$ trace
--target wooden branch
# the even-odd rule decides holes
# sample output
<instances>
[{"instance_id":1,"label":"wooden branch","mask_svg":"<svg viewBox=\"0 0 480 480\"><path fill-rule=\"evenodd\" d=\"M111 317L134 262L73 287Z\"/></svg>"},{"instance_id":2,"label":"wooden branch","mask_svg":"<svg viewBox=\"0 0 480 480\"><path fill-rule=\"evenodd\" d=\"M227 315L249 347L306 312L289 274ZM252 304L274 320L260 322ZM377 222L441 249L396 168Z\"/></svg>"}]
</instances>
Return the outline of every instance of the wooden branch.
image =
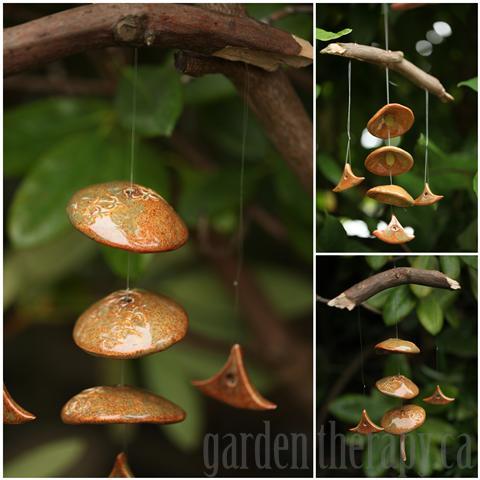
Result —
<instances>
[{"instance_id":1,"label":"wooden branch","mask_svg":"<svg viewBox=\"0 0 480 480\"><path fill-rule=\"evenodd\" d=\"M400 267L381 272L366 279L358 283L346 290L338 296L328 302L328 306L351 310L371 297L383 290L397 286L407 284L415 284L451 290L456 290L461 288L459 282L448 277L441 272L432 270L425 270L407 267Z\"/></svg>"},{"instance_id":2,"label":"wooden branch","mask_svg":"<svg viewBox=\"0 0 480 480\"><path fill-rule=\"evenodd\" d=\"M373 307L367 303L366 304L365 302L360 304L362 307L369 311L378 315L382 315L382 311L377 309L378 308ZM317 294L316 296L316 300L321 303L327 304L331 301L330 300L321 296Z\"/></svg>"},{"instance_id":3,"label":"wooden branch","mask_svg":"<svg viewBox=\"0 0 480 480\"><path fill-rule=\"evenodd\" d=\"M239 16L185 4L171 4L152 3L148 4L94 4L73 8L16 26L4 29L4 75L9 75L83 51L118 45L158 47L182 49L236 61L240 60L270 71L277 69L282 64L300 67L312 64L313 48L309 43L289 33L267 25L245 16Z\"/></svg>"},{"instance_id":4,"label":"wooden branch","mask_svg":"<svg viewBox=\"0 0 480 480\"><path fill-rule=\"evenodd\" d=\"M353 43L329 43L320 53L340 56L383 66L398 73L406 78L419 87L426 90L440 98L441 102L450 102L454 100L454 97L448 93L438 79L427 73L404 58L403 52L397 51L387 51L379 48Z\"/></svg>"}]
</instances>

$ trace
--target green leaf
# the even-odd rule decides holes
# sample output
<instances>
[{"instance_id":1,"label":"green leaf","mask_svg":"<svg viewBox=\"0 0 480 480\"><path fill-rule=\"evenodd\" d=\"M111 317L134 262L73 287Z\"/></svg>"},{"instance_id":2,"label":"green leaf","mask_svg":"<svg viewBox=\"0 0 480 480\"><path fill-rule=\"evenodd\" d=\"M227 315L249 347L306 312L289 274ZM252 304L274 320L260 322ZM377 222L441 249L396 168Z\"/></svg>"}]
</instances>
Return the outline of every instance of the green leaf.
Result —
<instances>
[{"instance_id":1,"label":"green leaf","mask_svg":"<svg viewBox=\"0 0 480 480\"><path fill-rule=\"evenodd\" d=\"M453 328L457 328L460 326L461 320L460 316L457 310L453 307L452 307L445 311L445 316L447 320L447 321Z\"/></svg>"},{"instance_id":2,"label":"green leaf","mask_svg":"<svg viewBox=\"0 0 480 480\"><path fill-rule=\"evenodd\" d=\"M458 237L458 243L461 248L463 252L471 252L476 251L477 247L477 220L473 220L468 226Z\"/></svg>"},{"instance_id":3,"label":"green leaf","mask_svg":"<svg viewBox=\"0 0 480 480\"><path fill-rule=\"evenodd\" d=\"M171 65L159 66L139 66L136 84L136 130L139 135L150 136L170 136L182 111L183 105L183 93L179 75ZM127 129L131 129L134 111L133 110L132 95L134 80L134 70L130 68L124 72L118 88L115 103L122 125Z\"/></svg>"},{"instance_id":4,"label":"green leaf","mask_svg":"<svg viewBox=\"0 0 480 480\"><path fill-rule=\"evenodd\" d=\"M13 460L7 463L3 472L5 477L35 477L33 478L45 477L49 478L56 477L64 477L73 466L80 461L87 449L86 440L72 437L53 441L31 449L24 453L20 454Z\"/></svg>"},{"instance_id":5,"label":"green leaf","mask_svg":"<svg viewBox=\"0 0 480 480\"><path fill-rule=\"evenodd\" d=\"M431 256L416 256L411 263L414 268L430 270L436 270L438 267L438 263L435 257ZM419 298L423 298L429 295L433 291L432 287L425 286L421 285L411 284L410 288L415 295Z\"/></svg>"},{"instance_id":6,"label":"green leaf","mask_svg":"<svg viewBox=\"0 0 480 480\"><path fill-rule=\"evenodd\" d=\"M372 478L375 477L382 477L385 472L392 467L396 467L399 463L399 455L398 438L392 435L387 434L383 432L381 432L368 436L366 447L363 454L363 468L365 475Z\"/></svg>"},{"instance_id":7,"label":"green leaf","mask_svg":"<svg viewBox=\"0 0 480 480\"><path fill-rule=\"evenodd\" d=\"M348 28L346 28L336 33L327 31L320 28L316 28L316 39L322 41L328 41L336 39L348 34L352 33L352 29Z\"/></svg>"},{"instance_id":8,"label":"green leaf","mask_svg":"<svg viewBox=\"0 0 480 480\"><path fill-rule=\"evenodd\" d=\"M433 335L437 335L441 330L443 326L443 313L442 309L433 296L429 296L421 300L419 307L417 308L417 312L420 322L423 326L429 333Z\"/></svg>"},{"instance_id":9,"label":"green leaf","mask_svg":"<svg viewBox=\"0 0 480 480\"><path fill-rule=\"evenodd\" d=\"M142 254L130 252L106 246L101 246L101 251L103 256L113 273L124 279L126 279L129 273L131 280L135 281L139 279L150 264L154 255L150 254Z\"/></svg>"},{"instance_id":10,"label":"green leaf","mask_svg":"<svg viewBox=\"0 0 480 480\"><path fill-rule=\"evenodd\" d=\"M460 277L461 266L460 261L458 256L445 256L443 255L439 257L440 263L440 267L442 272L449 277L456 280Z\"/></svg>"},{"instance_id":11,"label":"green leaf","mask_svg":"<svg viewBox=\"0 0 480 480\"><path fill-rule=\"evenodd\" d=\"M473 268L468 268L470 280L471 290L476 300L478 299L477 288L478 283L478 279L477 270Z\"/></svg>"},{"instance_id":12,"label":"green leaf","mask_svg":"<svg viewBox=\"0 0 480 480\"><path fill-rule=\"evenodd\" d=\"M373 256L366 256L365 258L368 265L375 271L379 270L389 261L391 257L390 256L382 255L377 255Z\"/></svg>"},{"instance_id":13,"label":"green leaf","mask_svg":"<svg viewBox=\"0 0 480 480\"><path fill-rule=\"evenodd\" d=\"M323 224L316 240L321 243L322 251L344 251L347 238L346 232L340 221L332 215L326 215Z\"/></svg>"},{"instance_id":14,"label":"green leaf","mask_svg":"<svg viewBox=\"0 0 480 480\"><path fill-rule=\"evenodd\" d=\"M383 308L383 317L385 325L394 325L406 317L414 308L416 304L415 300L411 295L407 285L402 285L402 286L393 288Z\"/></svg>"},{"instance_id":15,"label":"green leaf","mask_svg":"<svg viewBox=\"0 0 480 480\"><path fill-rule=\"evenodd\" d=\"M454 443L457 435L457 430L452 424L441 419L430 416L428 417L423 425L416 431L419 433L427 434L430 438L433 443L438 444L449 444Z\"/></svg>"},{"instance_id":16,"label":"green leaf","mask_svg":"<svg viewBox=\"0 0 480 480\"><path fill-rule=\"evenodd\" d=\"M197 78L193 78L185 85L185 105L202 105L221 101L225 99L236 95L236 90L232 83L222 74L215 74Z\"/></svg>"},{"instance_id":17,"label":"green leaf","mask_svg":"<svg viewBox=\"0 0 480 480\"><path fill-rule=\"evenodd\" d=\"M472 184L472 185L473 190L477 196L478 194L478 173L476 173L473 179Z\"/></svg>"},{"instance_id":18,"label":"green leaf","mask_svg":"<svg viewBox=\"0 0 480 480\"><path fill-rule=\"evenodd\" d=\"M466 264L466 265L478 270L478 262L477 255L466 255L458 257L462 260L462 262Z\"/></svg>"},{"instance_id":19,"label":"green leaf","mask_svg":"<svg viewBox=\"0 0 480 480\"><path fill-rule=\"evenodd\" d=\"M366 303L373 307L377 309L382 309L384 306L389 297L390 297L391 291L387 289L380 292L369 298Z\"/></svg>"},{"instance_id":20,"label":"green leaf","mask_svg":"<svg viewBox=\"0 0 480 480\"><path fill-rule=\"evenodd\" d=\"M458 87L463 86L469 87L470 88L476 92L478 92L478 77L476 77L460 82L457 85Z\"/></svg>"}]
</instances>

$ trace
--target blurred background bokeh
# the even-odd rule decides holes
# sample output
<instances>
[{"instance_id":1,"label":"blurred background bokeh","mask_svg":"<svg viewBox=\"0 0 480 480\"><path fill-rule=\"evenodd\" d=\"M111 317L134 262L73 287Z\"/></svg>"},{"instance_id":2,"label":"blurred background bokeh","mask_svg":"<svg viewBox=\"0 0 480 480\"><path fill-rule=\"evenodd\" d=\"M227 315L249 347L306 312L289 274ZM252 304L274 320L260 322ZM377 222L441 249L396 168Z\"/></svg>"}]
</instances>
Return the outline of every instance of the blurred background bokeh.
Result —
<instances>
[{"instance_id":1,"label":"blurred background bokeh","mask_svg":"<svg viewBox=\"0 0 480 480\"><path fill-rule=\"evenodd\" d=\"M102 247L72 229L64 209L73 192L92 183L128 178L130 148L132 48L110 48L76 55L6 79L4 86L4 319L4 379L14 399L38 416L36 421L20 426L4 426L5 476L38 476L101 477L109 474L115 455L125 447L135 477L200 476L205 472L201 451L204 433L264 433L264 420L271 421L272 434L295 432L308 436L308 470L257 469L250 444L247 470L219 470L220 476L311 476L312 440L312 201L267 138L252 113L249 117L246 147L244 267L249 290L240 304L240 316L235 314L232 284L238 244L239 180L242 140L242 101L229 81L217 74L197 79L185 78L175 71L172 51L139 49L139 90L135 181L156 190L172 204L190 227L191 241L178 251L156 255L132 255L133 285L171 296L188 311L191 327L185 340L165 352L128 362L91 357L74 345L71 332L76 318L91 304L115 290L125 288L126 253ZM124 362L126 383L149 389L176 402L188 412L186 422L164 427L148 425L122 427L62 425L59 414L64 402L82 390L95 385L119 383ZM277 411L267 413L236 410L200 395L189 382L209 377L223 365L233 342L244 345L247 368L260 392L279 405ZM268 339L258 337L254 322L262 322L262 314L280 331L286 332L297 358L284 357L282 375L264 362L265 342L277 338L273 328ZM11 26L72 7L67 4L10 4L4 6L4 26ZM312 42L312 12L308 8L281 17L271 23ZM312 68L288 73L309 114L313 113ZM264 21L287 5L249 5L249 14ZM300 374L287 371L291 362L307 365Z\"/></svg>"}]
</instances>

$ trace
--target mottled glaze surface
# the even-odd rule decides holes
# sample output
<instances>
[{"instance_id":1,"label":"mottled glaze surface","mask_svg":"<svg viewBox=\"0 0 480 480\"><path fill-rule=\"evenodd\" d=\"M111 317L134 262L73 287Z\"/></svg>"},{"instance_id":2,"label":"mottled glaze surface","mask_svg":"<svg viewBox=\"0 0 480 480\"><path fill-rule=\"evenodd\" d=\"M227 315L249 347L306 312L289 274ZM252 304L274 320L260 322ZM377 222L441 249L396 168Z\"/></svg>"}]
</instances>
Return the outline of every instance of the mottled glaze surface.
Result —
<instances>
[{"instance_id":1,"label":"mottled glaze surface","mask_svg":"<svg viewBox=\"0 0 480 480\"><path fill-rule=\"evenodd\" d=\"M451 403L455 401L455 398L449 397L446 396L442 391L439 385L437 385L433 394L430 396L423 399L424 402L429 404L438 405L443 405Z\"/></svg>"},{"instance_id":2,"label":"mottled glaze surface","mask_svg":"<svg viewBox=\"0 0 480 480\"><path fill-rule=\"evenodd\" d=\"M381 421L381 425L388 434L401 435L412 431L420 427L424 422L426 418L426 413L424 409L417 405L406 405L399 408L395 408L390 410L385 413Z\"/></svg>"},{"instance_id":3,"label":"mottled glaze surface","mask_svg":"<svg viewBox=\"0 0 480 480\"><path fill-rule=\"evenodd\" d=\"M186 414L180 407L162 397L131 386L99 386L84 390L69 400L62 409L61 416L64 423L71 424L117 424L140 423L150 423L167 424L180 422L185 419Z\"/></svg>"},{"instance_id":4,"label":"mottled glaze surface","mask_svg":"<svg viewBox=\"0 0 480 480\"><path fill-rule=\"evenodd\" d=\"M251 383L244 366L241 347L236 343L232 348L228 359L226 363L219 372L209 379L202 381L193 381L192 384L199 389L202 393L222 402L237 408L257 410L269 410L277 408L275 404L262 397Z\"/></svg>"},{"instance_id":5,"label":"mottled glaze surface","mask_svg":"<svg viewBox=\"0 0 480 480\"><path fill-rule=\"evenodd\" d=\"M405 399L411 399L417 396L419 392L419 388L417 386L413 381L402 375L395 375L382 378L376 382L376 386L379 391L384 394L390 396Z\"/></svg>"},{"instance_id":6,"label":"mottled glaze surface","mask_svg":"<svg viewBox=\"0 0 480 480\"><path fill-rule=\"evenodd\" d=\"M74 341L80 348L93 355L114 358L135 358L163 350L179 341L185 336L188 326L188 317L182 307L169 298L138 289L116 291L97 302L85 311L76 322L73 333Z\"/></svg>"},{"instance_id":7,"label":"mottled glaze surface","mask_svg":"<svg viewBox=\"0 0 480 480\"><path fill-rule=\"evenodd\" d=\"M377 111L367 124L367 128L370 133L375 136L384 139L393 138L404 134L412 127L415 118L412 110L404 105L394 103L390 104L387 104Z\"/></svg>"},{"instance_id":8,"label":"mottled glaze surface","mask_svg":"<svg viewBox=\"0 0 480 480\"><path fill-rule=\"evenodd\" d=\"M391 220L387 227L383 230L377 230L373 231L373 235L379 239L386 243L393 244L401 244L406 243L414 239L414 235L408 234L398 220L395 215L392 214Z\"/></svg>"},{"instance_id":9,"label":"mottled glaze surface","mask_svg":"<svg viewBox=\"0 0 480 480\"><path fill-rule=\"evenodd\" d=\"M350 431L364 435L366 435L379 432L385 429L375 424L369 417L365 409L363 409L360 420L356 427L350 428Z\"/></svg>"},{"instance_id":10,"label":"mottled glaze surface","mask_svg":"<svg viewBox=\"0 0 480 480\"><path fill-rule=\"evenodd\" d=\"M364 181L365 177L359 177L354 174L349 163L345 163L344 170L342 176L339 181L335 188L332 189L333 192L340 192L346 190L355 186L359 184Z\"/></svg>"},{"instance_id":11,"label":"mottled glaze surface","mask_svg":"<svg viewBox=\"0 0 480 480\"><path fill-rule=\"evenodd\" d=\"M374 199L379 202L400 207L409 207L414 204L414 200L408 192L402 187L398 185L382 185L371 188L366 192L367 196Z\"/></svg>"},{"instance_id":12,"label":"mottled glaze surface","mask_svg":"<svg viewBox=\"0 0 480 480\"><path fill-rule=\"evenodd\" d=\"M420 349L413 342L401 339L395 338L390 338L379 343L374 347L376 351L383 353L394 353L415 354L420 353Z\"/></svg>"},{"instance_id":13,"label":"mottled glaze surface","mask_svg":"<svg viewBox=\"0 0 480 480\"><path fill-rule=\"evenodd\" d=\"M16 403L13 399L4 384L3 391L3 424L21 424L29 422L35 420L36 416L26 410Z\"/></svg>"},{"instance_id":14,"label":"mottled glaze surface","mask_svg":"<svg viewBox=\"0 0 480 480\"><path fill-rule=\"evenodd\" d=\"M116 458L112 469L110 473L109 478L135 478L128 464L127 455L122 451Z\"/></svg>"},{"instance_id":15,"label":"mottled glaze surface","mask_svg":"<svg viewBox=\"0 0 480 480\"><path fill-rule=\"evenodd\" d=\"M437 203L445 197L442 195L437 195L432 192L430 188L428 183L425 183L423 192L416 198L414 202L415 206L428 206Z\"/></svg>"},{"instance_id":16,"label":"mottled glaze surface","mask_svg":"<svg viewBox=\"0 0 480 480\"><path fill-rule=\"evenodd\" d=\"M372 173L381 176L397 175L408 172L414 164L412 156L407 152L400 148L392 146L383 146L370 153L366 158L364 163L366 168Z\"/></svg>"},{"instance_id":17,"label":"mottled glaze surface","mask_svg":"<svg viewBox=\"0 0 480 480\"><path fill-rule=\"evenodd\" d=\"M111 182L90 186L75 193L67 206L67 212L73 226L89 237L100 243L126 250L142 253L168 251L181 247L188 240L188 231L184 223L169 204L160 195L148 188L127 182Z\"/></svg>"}]
</instances>

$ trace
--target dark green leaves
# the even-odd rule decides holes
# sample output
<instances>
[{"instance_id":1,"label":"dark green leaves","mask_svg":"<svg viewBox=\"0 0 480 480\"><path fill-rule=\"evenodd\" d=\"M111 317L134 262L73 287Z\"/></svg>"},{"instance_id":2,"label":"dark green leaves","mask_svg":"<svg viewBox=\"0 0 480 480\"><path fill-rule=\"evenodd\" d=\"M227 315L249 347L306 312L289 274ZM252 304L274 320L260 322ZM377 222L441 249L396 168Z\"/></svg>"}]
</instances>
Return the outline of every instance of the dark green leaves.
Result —
<instances>
[{"instance_id":1,"label":"dark green leaves","mask_svg":"<svg viewBox=\"0 0 480 480\"><path fill-rule=\"evenodd\" d=\"M408 286L405 285L397 287L392 290L383 308L383 318L386 325L394 325L407 316L415 307L416 303L409 290Z\"/></svg>"},{"instance_id":2,"label":"dark green leaves","mask_svg":"<svg viewBox=\"0 0 480 480\"><path fill-rule=\"evenodd\" d=\"M461 82L456 86L464 86L468 87L476 92L478 92L478 77L475 77Z\"/></svg>"},{"instance_id":3,"label":"dark green leaves","mask_svg":"<svg viewBox=\"0 0 480 480\"><path fill-rule=\"evenodd\" d=\"M441 331L443 324L443 312L440 306L436 300L433 296L429 296L423 299L422 299L418 308L417 311L418 316L421 323L426 330L433 335L437 335Z\"/></svg>"},{"instance_id":4,"label":"dark green leaves","mask_svg":"<svg viewBox=\"0 0 480 480\"><path fill-rule=\"evenodd\" d=\"M348 28L346 28L338 32L331 32L324 30L320 28L316 28L316 39L322 41L328 41L336 39L348 34L352 33L352 29Z\"/></svg>"}]
</instances>

